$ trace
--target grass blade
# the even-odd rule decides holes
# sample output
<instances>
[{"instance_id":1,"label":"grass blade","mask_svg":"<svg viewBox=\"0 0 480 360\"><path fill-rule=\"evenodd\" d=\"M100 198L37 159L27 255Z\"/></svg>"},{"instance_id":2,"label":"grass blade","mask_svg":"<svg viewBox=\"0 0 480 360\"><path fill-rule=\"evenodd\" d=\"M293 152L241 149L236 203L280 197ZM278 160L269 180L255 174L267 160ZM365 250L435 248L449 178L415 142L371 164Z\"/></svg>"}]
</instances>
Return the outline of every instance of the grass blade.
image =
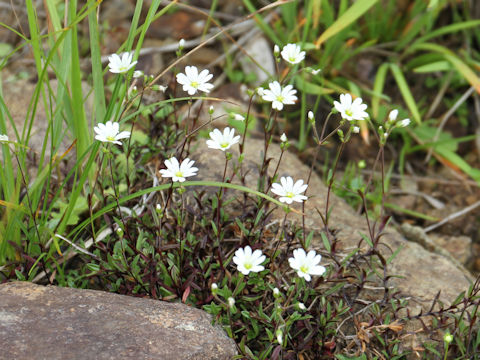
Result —
<instances>
[{"instance_id":1,"label":"grass blade","mask_svg":"<svg viewBox=\"0 0 480 360\"><path fill-rule=\"evenodd\" d=\"M338 33L351 24L361 16L373 6L378 0L358 0L347 10L325 31L320 36L315 43L316 47L319 48L321 44L330 38Z\"/></svg>"}]
</instances>

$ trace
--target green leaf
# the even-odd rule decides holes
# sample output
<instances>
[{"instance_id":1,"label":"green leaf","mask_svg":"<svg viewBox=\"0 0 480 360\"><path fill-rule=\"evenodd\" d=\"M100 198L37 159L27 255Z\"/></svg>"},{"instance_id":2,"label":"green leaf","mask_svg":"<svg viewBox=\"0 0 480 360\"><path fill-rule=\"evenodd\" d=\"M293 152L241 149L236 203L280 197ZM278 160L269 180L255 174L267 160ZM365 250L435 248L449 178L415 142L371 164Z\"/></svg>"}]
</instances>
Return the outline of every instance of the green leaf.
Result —
<instances>
[{"instance_id":1,"label":"green leaf","mask_svg":"<svg viewBox=\"0 0 480 360\"><path fill-rule=\"evenodd\" d=\"M378 0L357 0L354 4L339 17L330 27L325 30L317 40L315 44L318 47L327 40L338 33L351 24L361 16L373 6Z\"/></svg>"},{"instance_id":2,"label":"green leaf","mask_svg":"<svg viewBox=\"0 0 480 360\"><path fill-rule=\"evenodd\" d=\"M446 60L450 62L453 66L464 78L468 82L473 86L478 93L480 93L480 79L474 71L461 59L454 53L450 50L442 46L436 44L428 43L424 43L411 46L409 51L419 50L423 50L430 51L442 54Z\"/></svg>"}]
</instances>

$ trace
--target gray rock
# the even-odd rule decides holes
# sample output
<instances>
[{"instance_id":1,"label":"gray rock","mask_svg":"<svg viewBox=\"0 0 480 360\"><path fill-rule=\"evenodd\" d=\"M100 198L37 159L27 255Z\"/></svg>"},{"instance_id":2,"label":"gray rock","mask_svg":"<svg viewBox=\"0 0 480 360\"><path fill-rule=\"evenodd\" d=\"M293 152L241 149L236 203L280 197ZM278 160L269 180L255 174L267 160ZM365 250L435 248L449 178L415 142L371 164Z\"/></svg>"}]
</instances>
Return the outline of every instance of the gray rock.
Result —
<instances>
[{"instance_id":1,"label":"gray rock","mask_svg":"<svg viewBox=\"0 0 480 360\"><path fill-rule=\"evenodd\" d=\"M212 326L210 316L204 312L179 303L172 303L132 297L98 291L55 287L51 286L45 287L26 282L15 282L0 284L0 359L7 359L176 359L204 360L211 359L229 359L237 353L234 342L226 336L221 328Z\"/></svg>"}]
</instances>

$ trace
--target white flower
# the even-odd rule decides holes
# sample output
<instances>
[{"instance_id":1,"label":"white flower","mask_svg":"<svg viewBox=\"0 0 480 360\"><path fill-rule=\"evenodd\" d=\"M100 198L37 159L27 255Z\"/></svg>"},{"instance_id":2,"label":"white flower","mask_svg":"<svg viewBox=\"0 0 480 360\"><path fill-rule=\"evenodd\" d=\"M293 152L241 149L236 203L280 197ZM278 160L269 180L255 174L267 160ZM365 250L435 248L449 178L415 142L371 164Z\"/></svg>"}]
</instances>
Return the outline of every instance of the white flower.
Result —
<instances>
[{"instance_id":1,"label":"white flower","mask_svg":"<svg viewBox=\"0 0 480 360\"><path fill-rule=\"evenodd\" d=\"M211 286L211 291L213 295L216 295L218 289L218 285L216 283L212 283Z\"/></svg>"},{"instance_id":2,"label":"white flower","mask_svg":"<svg viewBox=\"0 0 480 360\"><path fill-rule=\"evenodd\" d=\"M271 191L275 194L280 196L279 201L289 204L292 204L293 201L298 202L302 202L308 198L302 194L307 189L308 185L303 183L303 180L297 180L294 185L293 178L289 176L290 177L281 177L280 182L282 184L276 183L272 184L272 189Z\"/></svg>"},{"instance_id":3,"label":"white flower","mask_svg":"<svg viewBox=\"0 0 480 360\"><path fill-rule=\"evenodd\" d=\"M340 103L334 100L334 106L337 111L341 113L342 118L349 121L356 120L363 120L369 116L365 111L367 109L367 105L362 103L362 98L356 98L352 103L352 98L350 94L340 94Z\"/></svg>"},{"instance_id":4,"label":"white flower","mask_svg":"<svg viewBox=\"0 0 480 360\"><path fill-rule=\"evenodd\" d=\"M162 204L158 203L156 205L156 211L159 213L161 213L162 209L161 205Z\"/></svg>"},{"instance_id":5,"label":"white flower","mask_svg":"<svg viewBox=\"0 0 480 360\"><path fill-rule=\"evenodd\" d=\"M134 79L135 78L139 78L143 76L144 76L144 72L140 70L135 70L133 74Z\"/></svg>"},{"instance_id":6,"label":"white flower","mask_svg":"<svg viewBox=\"0 0 480 360\"><path fill-rule=\"evenodd\" d=\"M260 88L257 88L257 93L258 95L263 97L264 93L264 89L262 87L258 87Z\"/></svg>"},{"instance_id":7,"label":"white flower","mask_svg":"<svg viewBox=\"0 0 480 360\"><path fill-rule=\"evenodd\" d=\"M311 111L309 111L307 117L308 115L308 119L311 121L314 120L314 113Z\"/></svg>"},{"instance_id":8,"label":"white flower","mask_svg":"<svg viewBox=\"0 0 480 360\"><path fill-rule=\"evenodd\" d=\"M121 55L121 58L120 56L116 54L112 54L112 55L108 57L109 63L108 65L110 69L110 72L115 73L125 73L137 64L137 60L132 62L134 53L132 52L126 52Z\"/></svg>"},{"instance_id":9,"label":"white flower","mask_svg":"<svg viewBox=\"0 0 480 360\"><path fill-rule=\"evenodd\" d=\"M311 281L311 275L323 275L327 269L325 267L318 265L321 260L321 255L317 255L314 250L310 250L307 255L303 248L300 248L293 251L293 258L289 258L288 260L291 268L297 271L298 276L303 278L307 281Z\"/></svg>"},{"instance_id":10,"label":"white flower","mask_svg":"<svg viewBox=\"0 0 480 360\"><path fill-rule=\"evenodd\" d=\"M233 297L229 297L227 300L228 305L231 309L235 304L235 299Z\"/></svg>"},{"instance_id":11,"label":"white flower","mask_svg":"<svg viewBox=\"0 0 480 360\"><path fill-rule=\"evenodd\" d=\"M262 255L262 251L258 249L252 253L251 247L247 245L245 248L241 248L237 249L233 258L233 262L237 265L237 270L241 272L242 274L247 275L251 272L259 272L264 270L264 266L260 265L261 263L265 261L266 257L265 255Z\"/></svg>"},{"instance_id":12,"label":"white flower","mask_svg":"<svg viewBox=\"0 0 480 360\"><path fill-rule=\"evenodd\" d=\"M236 113L234 114L233 115L234 120L240 121L244 121L245 119L245 117L239 114Z\"/></svg>"},{"instance_id":13,"label":"white flower","mask_svg":"<svg viewBox=\"0 0 480 360\"><path fill-rule=\"evenodd\" d=\"M411 119L408 118L404 119L398 122L398 126L403 127L405 127L409 125L411 121L409 120Z\"/></svg>"},{"instance_id":14,"label":"white flower","mask_svg":"<svg viewBox=\"0 0 480 360\"><path fill-rule=\"evenodd\" d=\"M206 69L205 69L199 73L197 67L193 66L185 66L185 74L181 73L176 75L177 82L183 85L183 90L187 92L189 95L193 95L199 90L204 92L209 93L214 86L207 82L214 76Z\"/></svg>"},{"instance_id":15,"label":"white flower","mask_svg":"<svg viewBox=\"0 0 480 360\"><path fill-rule=\"evenodd\" d=\"M9 140L8 135L0 134L0 142L8 142Z\"/></svg>"},{"instance_id":16,"label":"white flower","mask_svg":"<svg viewBox=\"0 0 480 360\"><path fill-rule=\"evenodd\" d=\"M297 304L298 307L301 311L305 311L306 309L306 305L305 307L304 303L300 302L298 303Z\"/></svg>"},{"instance_id":17,"label":"white flower","mask_svg":"<svg viewBox=\"0 0 480 360\"><path fill-rule=\"evenodd\" d=\"M284 60L292 64L296 64L299 63L304 60L305 56L305 52L301 50L300 46L295 44L287 44L283 49L281 53L282 56Z\"/></svg>"},{"instance_id":18,"label":"white flower","mask_svg":"<svg viewBox=\"0 0 480 360\"><path fill-rule=\"evenodd\" d=\"M287 142L288 139L285 133L283 133L280 137L281 142L283 142L283 143Z\"/></svg>"},{"instance_id":19,"label":"white flower","mask_svg":"<svg viewBox=\"0 0 480 360\"><path fill-rule=\"evenodd\" d=\"M278 288L276 286L273 290L273 294L275 298L276 296L276 298L280 296L280 292Z\"/></svg>"},{"instance_id":20,"label":"white flower","mask_svg":"<svg viewBox=\"0 0 480 360\"><path fill-rule=\"evenodd\" d=\"M183 160L181 164L179 162L175 157L165 160L165 166L168 168L160 170L162 177L171 177L173 182L184 182L186 177L189 177L197 175L198 168L193 167L194 161L187 158Z\"/></svg>"},{"instance_id":21,"label":"white flower","mask_svg":"<svg viewBox=\"0 0 480 360\"><path fill-rule=\"evenodd\" d=\"M354 134L355 133L359 133L360 131L360 127L356 126L354 126L352 130Z\"/></svg>"},{"instance_id":22,"label":"white flower","mask_svg":"<svg viewBox=\"0 0 480 360\"><path fill-rule=\"evenodd\" d=\"M263 97L262 95L263 100L272 102L272 108L276 109L280 111L282 110L284 105L294 104L297 99L295 95L297 91L293 87L292 85L288 85L282 88L279 82L275 81L269 84L269 89L264 89L263 92Z\"/></svg>"},{"instance_id":23,"label":"white flower","mask_svg":"<svg viewBox=\"0 0 480 360\"><path fill-rule=\"evenodd\" d=\"M319 68L317 69L310 69L311 74L316 75L322 70Z\"/></svg>"},{"instance_id":24,"label":"white flower","mask_svg":"<svg viewBox=\"0 0 480 360\"><path fill-rule=\"evenodd\" d=\"M130 136L130 132L127 131L119 132L119 123L117 122L108 121L104 124L100 122L94 129L96 134L95 139L104 142L108 142L117 144L121 146L121 142L119 140L131 137Z\"/></svg>"},{"instance_id":25,"label":"white flower","mask_svg":"<svg viewBox=\"0 0 480 360\"><path fill-rule=\"evenodd\" d=\"M225 151L235 144L239 142L240 135L234 136L235 132L234 128L230 129L229 127L226 127L223 132L223 135L218 129L214 129L209 135L211 139L207 140L206 143L209 148Z\"/></svg>"}]
</instances>

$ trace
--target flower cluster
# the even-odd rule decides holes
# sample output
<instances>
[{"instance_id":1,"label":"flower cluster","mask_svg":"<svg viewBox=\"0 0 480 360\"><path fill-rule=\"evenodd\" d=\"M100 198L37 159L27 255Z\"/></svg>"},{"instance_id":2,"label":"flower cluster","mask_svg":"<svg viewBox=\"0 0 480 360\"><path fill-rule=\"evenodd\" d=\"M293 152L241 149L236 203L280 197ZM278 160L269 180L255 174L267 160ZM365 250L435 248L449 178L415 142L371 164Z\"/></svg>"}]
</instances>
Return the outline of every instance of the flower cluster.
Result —
<instances>
[{"instance_id":1,"label":"flower cluster","mask_svg":"<svg viewBox=\"0 0 480 360\"><path fill-rule=\"evenodd\" d=\"M326 267L319 265L322 256L311 249L307 254L303 248L298 248L293 251L293 256L288 259L290 267L295 271L300 278L304 278L307 281L311 281L311 275L320 276L326 272ZM261 250L257 249L252 251L251 247L247 245L246 247L237 249L232 260L236 265L238 270L244 275L249 275L250 272L257 273L262 271L266 268L262 265L266 259ZM274 290L274 296L276 297L280 296L278 289Z\"/></svg>"}]
</instances>

